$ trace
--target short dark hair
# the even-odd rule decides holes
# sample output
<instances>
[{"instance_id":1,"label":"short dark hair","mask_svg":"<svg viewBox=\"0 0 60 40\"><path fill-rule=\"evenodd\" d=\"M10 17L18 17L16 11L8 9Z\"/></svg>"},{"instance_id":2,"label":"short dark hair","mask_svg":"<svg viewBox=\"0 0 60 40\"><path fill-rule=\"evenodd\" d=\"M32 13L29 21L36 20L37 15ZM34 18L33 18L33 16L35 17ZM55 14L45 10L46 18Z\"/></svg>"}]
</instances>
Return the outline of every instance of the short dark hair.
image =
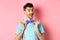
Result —
<instances>
[{"instance_id":1,"label":"short dark hair","mask_svg":"<svg viewBox=\"0 0 60 40\"><path fill-rule=\"evenodd\" d=\"M33 7L33 4L31 3L26 3L23 7L24 11L27 7Z\"/></svg>"}]
</instances>

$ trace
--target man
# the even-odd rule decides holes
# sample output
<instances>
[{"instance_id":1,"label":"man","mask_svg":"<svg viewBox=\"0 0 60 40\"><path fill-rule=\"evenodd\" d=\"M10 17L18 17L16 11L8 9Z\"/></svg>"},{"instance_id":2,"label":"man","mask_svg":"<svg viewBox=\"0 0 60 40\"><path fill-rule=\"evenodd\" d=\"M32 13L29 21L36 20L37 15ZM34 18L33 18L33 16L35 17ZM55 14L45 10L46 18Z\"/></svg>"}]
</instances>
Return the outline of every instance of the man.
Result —
<instances>
[{"instance_id":1,"label":"man","mask_svg":"<svg viewBox=\"0 0 60 40\"><path fill-rule=\"evenodd\" d=\"M27 17L27 18L21 21L18 26L16 31L16 35L15 40L22 40L20 39L25 40L44 40L44 30L42 24L40 22L33 19L33 15L34 13L33 12L34 8L32 3L28 3L24 5L23 10L24 8L24 13Z\"/></svg>"}]
</instances>

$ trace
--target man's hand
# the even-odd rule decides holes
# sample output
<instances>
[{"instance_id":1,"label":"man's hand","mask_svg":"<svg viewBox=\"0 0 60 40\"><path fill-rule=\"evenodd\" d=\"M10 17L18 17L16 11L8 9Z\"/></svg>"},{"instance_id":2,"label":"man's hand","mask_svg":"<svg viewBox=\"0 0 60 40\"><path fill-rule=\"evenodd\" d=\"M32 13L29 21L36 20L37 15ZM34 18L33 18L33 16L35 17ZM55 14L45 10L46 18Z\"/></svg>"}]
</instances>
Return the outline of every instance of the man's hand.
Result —
<instances>
[{"instance_id":1,"label":"man's hand","mask_svg":"<svg viewBox=\"0 0 60 40\"><path fill-rule=\"evenodd\" d=\"M21 40L21 39L23 36L25 28L26 27L24 22L23 21L19 22L22 24L22 30L17 36L16 34L15 40Z\"/></svg>"},{"instance_id":2,"label":"man's hand","mask_svg":"<svg viewBox=\"0 0 60 40\"><path fill-rule=\"evenodd\" d=\"M38 26L39 22L37 21L36 20L34 27L36 31L38 30Z\"/></svg>"},{"instance_id":3,"label":"man's hand","mask_svg":"<svg viewBox=\"0 0 60 40\"><path fill-rule=\"evenodd\" d=\"M23 21L21 22L22 26L22 30L25 30L26 26L26 25Z\"/></svg>"},{"instance_id":4,"label":"man's hand","mask_svg":"<svg viewBox=\"0 0 60 40\"><path fill-rule=\"evenodd\" d=\"M44 35L40 35L42 34L39 32L38 26L39 22L37 22L39 21L35 22L34 28L35 28L37 36L40 40L44 40Z\"/></svg>"}]
</instances>

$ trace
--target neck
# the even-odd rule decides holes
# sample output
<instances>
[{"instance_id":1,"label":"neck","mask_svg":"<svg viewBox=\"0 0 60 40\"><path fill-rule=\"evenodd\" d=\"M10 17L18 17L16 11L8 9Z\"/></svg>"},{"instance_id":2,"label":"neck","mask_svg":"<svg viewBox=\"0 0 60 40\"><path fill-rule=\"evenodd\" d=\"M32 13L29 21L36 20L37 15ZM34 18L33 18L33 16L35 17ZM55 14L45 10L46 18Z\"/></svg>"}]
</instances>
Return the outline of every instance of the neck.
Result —
<instances>
[{"instance_id":1,"label":"neck","mask_svg":"<svg viewBox=\"0 0 60 40\"><path fill-rule=\"evenodd\" d=\"M35 18L31 17L33 18L26 17L25 16L24 20L31 20Z\"/></svg>"},{"instance_id":2,"label":"neck","mask_svg":"<svg viewBox=\"0 0 60 40\"><path fill-rule=\"evenodd\" d=\"M28 21L29 20L34 19L32 18L28 18L27 16Z\"/></svg>"}]
</instances>

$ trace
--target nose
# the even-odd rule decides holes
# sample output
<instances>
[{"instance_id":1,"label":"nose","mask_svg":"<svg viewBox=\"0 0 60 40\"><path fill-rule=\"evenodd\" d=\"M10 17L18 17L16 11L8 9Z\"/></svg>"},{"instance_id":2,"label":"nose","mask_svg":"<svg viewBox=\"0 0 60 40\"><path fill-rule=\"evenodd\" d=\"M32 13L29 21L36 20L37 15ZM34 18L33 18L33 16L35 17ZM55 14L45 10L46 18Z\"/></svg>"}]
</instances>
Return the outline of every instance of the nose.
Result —
<instances>
[{"instance_id":1,"label":"nose","mask_svg":"<svg viewBox=\"0 0 60 40\"><path fill-rule=\"evenodd\" d=\"M30 10L30 14L33 14L32 10L31 12Z\"/></svg>"}]
</instances>

